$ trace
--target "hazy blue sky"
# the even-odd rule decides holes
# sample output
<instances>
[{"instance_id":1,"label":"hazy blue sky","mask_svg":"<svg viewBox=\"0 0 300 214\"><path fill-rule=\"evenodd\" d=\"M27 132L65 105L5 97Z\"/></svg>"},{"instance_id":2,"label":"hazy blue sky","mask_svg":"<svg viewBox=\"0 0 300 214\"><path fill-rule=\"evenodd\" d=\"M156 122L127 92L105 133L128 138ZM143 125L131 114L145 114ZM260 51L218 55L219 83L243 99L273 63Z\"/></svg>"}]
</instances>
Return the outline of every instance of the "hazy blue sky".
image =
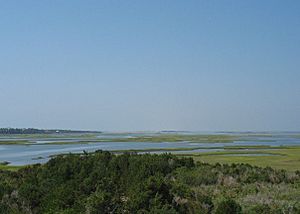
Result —
<instances>
[{"instance_id":1,"label":"hazy blue sky","mask_svg":"<svg viewBox=\"0 0 300 214\"><path fill-rule=\"evenodd\" d=\"M0 127L22 127L92 129L113 131L156 130L166 129L183 130L300 130L300 1L295 0L219 1L208 0L184 1L167 0L135 1L96 1L83 0L19 1L9 0L0 2Z\"/></svg>"}]
</instances>

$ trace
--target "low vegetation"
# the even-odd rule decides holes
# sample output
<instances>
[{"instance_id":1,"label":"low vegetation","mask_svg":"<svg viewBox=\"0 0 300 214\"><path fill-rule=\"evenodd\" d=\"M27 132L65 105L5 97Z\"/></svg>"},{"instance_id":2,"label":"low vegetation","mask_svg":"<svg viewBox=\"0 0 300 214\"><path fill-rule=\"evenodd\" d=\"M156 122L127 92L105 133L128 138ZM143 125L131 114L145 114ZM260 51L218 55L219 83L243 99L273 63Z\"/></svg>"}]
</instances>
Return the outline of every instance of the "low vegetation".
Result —
<instances>
[{"instance_id":1,"label":"low vegetation","mask_svg":"<svg viewBox=\"0 0 300 214\"><path fill-rule=\"evenodd\" d=\"M16 129L8 130L4 129L0 130L0 136L6 137L10 139L10 140L0 138L0 144L6 145L13 144L36 144L36 140L43 140L47 141L47 144L85 144L89 143L110 142L172 142L176 142L207 143L231 143L235 141L241 139L239 135L211 134L205 135L207 134L165 134L165 133L152 136L145 134L141 136L127 137L129 136L121 136L118 134L110 134L116 136L112 138L107 136L103 135L102 139L97 136L101 133L92 132L74 131L59 130L57 134L56 131L50 130L31 130L26 129L22 132L23 129Z\"/></svg>"},{"instance_id":2,"label":"low vegetation","mask_svg":"<svg viewBox=\"0 0 300 214\"><path fill-rule=\"evenodd\" d=\"M24 167L25 166L13 166L6 164L0 164L0 171L3 170L16 171ZM1 181L1 177L0 179Z\"/></svg>"},{"instance_id":3,"label":"low vegetation","mask_svg":"<svg viewBox=\"0 0 300 214\"><path fill-rule=\"evenodd\" d=\"M295 146L291 147L273 147L273 149L261 149L253 151L245 151L245 149L238 151L231 150L226 148L225 151L216 152L196 153L183 155L189 157L193 157L195 161L205 162L214 164L217 163L225 163L229 164L236 163L247 163L253 165L264 167L271 167L279 169L285 169L289 171L294 171L300 169L300 146ZM262 155L263 156L243 156L243 154L268 154L266 156ZM237 154L242 154L241 157Z\"/></svg>"},{"instance_id":4,"label":"low vegetation","mask_svg":"<svg viewBox=\"0 0 300 214\"><path fill-rule=\"evenodd\" d=\"M99 151L95 153L60 155L43 165L35 165L22 168L17 171L0 171L0 213L106 213L231 213L300 213L300 207L299 201L300 195L300 171L290 172L283 170L276 170L270 167L264 168L256 167L246 164L235 164L229 165L197 163L191 158L180 158L171 154L153 155L147 154L141 155L128 153L120 155L115 155L108 152Z\"/></svg>"},{"instance_id":5,"label":"low vegetation","mask_svg":"<svg viewBox=\"0 0 300 214\"><path fill-rule=\"evenodd\" d=\"M189 134L191 135L183 134L158 134L160 135L152 136L140 136L129 138L118 138L110 139L111 141L118 142L181 142L186 141L190 142L209 143L221 143L232 142L235 140L239 139L239 136L226 135L216 134L211 134L207 135L203 134ZM108 139L105 140L108 141Z\"/></svg>"}]
</instances>

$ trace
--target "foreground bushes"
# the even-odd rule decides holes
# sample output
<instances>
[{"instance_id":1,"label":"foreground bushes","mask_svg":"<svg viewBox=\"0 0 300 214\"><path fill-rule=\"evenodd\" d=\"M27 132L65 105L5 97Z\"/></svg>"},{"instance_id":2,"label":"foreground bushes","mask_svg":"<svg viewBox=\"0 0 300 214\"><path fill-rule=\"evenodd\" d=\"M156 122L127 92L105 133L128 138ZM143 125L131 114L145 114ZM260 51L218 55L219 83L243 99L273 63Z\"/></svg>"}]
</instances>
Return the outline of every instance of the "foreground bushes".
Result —
<instances>
[{"instance_id":1,"label":"foreground bushes","mask_svg":"<svg viewBox=\"0 0 300 214\"><path fill-rule=\"evenodd\" d=\"M44 165L37 165L25 168L16 172L0 172L0 213L242 213L267 213L271 210L283 211L284 203L279 203L276 208L264 203L253 203L249 200L241 200L247 196L260 193L260 189L255 186L269 184L271 188L265 187L272 192L272 186L284 185L299 190L299 175L289 176L287 172L274 170L270 168L260 168L247 165L223 165L195 164L191 158L178 158L170 154L158 155L142 155L132 154L114 155L108 152L99 151L93 154L71 155L58 156ZM289 213L297 213L297 203L289 207ZM282 201L293 202L293 196ZM300 197L296 193L295 198Z\"/></svg>"},{"instance_id":2,"label":"foreground bushes","mask_svg":"<svg viewBox=\"0 0 300 214\"><path fill-rule=\"evenodd\" d=\"M228 198L229 199L225 199L221 201L218 205L218 206L215 211L215 214L226 214L237 213L235 214L241 213L242 208L240 208L242 207L233 200Z\"/></svg>"}]
</instances>

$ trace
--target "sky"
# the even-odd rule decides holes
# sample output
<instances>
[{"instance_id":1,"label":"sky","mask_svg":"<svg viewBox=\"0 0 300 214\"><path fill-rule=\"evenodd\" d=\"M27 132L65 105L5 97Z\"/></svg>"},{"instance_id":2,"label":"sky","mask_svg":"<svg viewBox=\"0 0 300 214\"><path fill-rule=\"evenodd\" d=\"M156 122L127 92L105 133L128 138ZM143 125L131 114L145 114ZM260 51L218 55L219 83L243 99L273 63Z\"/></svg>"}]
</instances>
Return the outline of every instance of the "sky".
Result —
<instances>
[{"instance_id":1,"label":"sky","mask_svg":"<svg viewBox=\"0 0 300 214\"><path fill-rule=\"evenodd\" d=\"M191 0L186 1L174 0L135 0L127 1L103 0L56 0L46 1L28 0L24 1L10 0L0 2L0 127L20 127L53 128L110 131L137 131L176 130L203 131L300 131L300 1L254 0L237 1Z\"/></svg>"}]
</instances>

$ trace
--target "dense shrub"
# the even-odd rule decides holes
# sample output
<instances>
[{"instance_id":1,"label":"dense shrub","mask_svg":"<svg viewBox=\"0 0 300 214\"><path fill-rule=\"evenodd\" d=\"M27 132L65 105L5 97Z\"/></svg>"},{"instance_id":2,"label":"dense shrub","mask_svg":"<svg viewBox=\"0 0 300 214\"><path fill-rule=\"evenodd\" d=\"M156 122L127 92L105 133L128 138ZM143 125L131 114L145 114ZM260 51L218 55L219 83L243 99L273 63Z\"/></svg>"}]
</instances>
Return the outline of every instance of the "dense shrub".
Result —
<instances>
[{"instance_id":1,"label":"dense shrub","mask_svg":"<svg viewBox=\"0 0 300 214\"><path fill-rule=\"evenodd\" d=\"M224 165L218 164L213 165L201 163L195 164L191 158L179 158L171 154L153 155L147 154L141 155L128 153L120 155L114 155L108 152L99 151L92 153L61 155L54 158L44 165L39 164L26 167L16 172L0 171L0 213L28 213L32 214L43 213L171 213L241 213L241 206L247 213L268 213L271 209L271 213L279 212L296 213L300 210L296 202L300 196L299 175L294 173L290 176L286 171L255 167L245 164ZM260 196L262 201L271 202L277 206L263 205L263 202L252 200L258 193L265 191ZM288 188L280 197L272 199L273 193L276 189L278 195L283 188ZM243 200L245 204L239 204L235 201L242 201L237 197L246 197L249 193L249 200ZM290 195L288 193L290 189L292 191Z\"/></svg>"},{"instance_id":2,"label":"dense shrub","mask_svg":"<svg viewBox=\"0 0 300 214\"><path fill-rule=\"evenodd\" d=\"M243 213L240 211L242 211L241 207L238 203L231 199L223 199L217 206L217 207L214 213L217 214L238 214Z\"/></svg>"},{"instance_id":3,"label":"dense shrub","mask_svg":"<svg viewBox=\"0 0 300 214\"><path fill-rule=\"evenodd\" d=\"M268 214L272 213L271 210L271 208L266 204L259 204L254 206L247 212L250 214Z\"/></svg>"}]
</instances>

